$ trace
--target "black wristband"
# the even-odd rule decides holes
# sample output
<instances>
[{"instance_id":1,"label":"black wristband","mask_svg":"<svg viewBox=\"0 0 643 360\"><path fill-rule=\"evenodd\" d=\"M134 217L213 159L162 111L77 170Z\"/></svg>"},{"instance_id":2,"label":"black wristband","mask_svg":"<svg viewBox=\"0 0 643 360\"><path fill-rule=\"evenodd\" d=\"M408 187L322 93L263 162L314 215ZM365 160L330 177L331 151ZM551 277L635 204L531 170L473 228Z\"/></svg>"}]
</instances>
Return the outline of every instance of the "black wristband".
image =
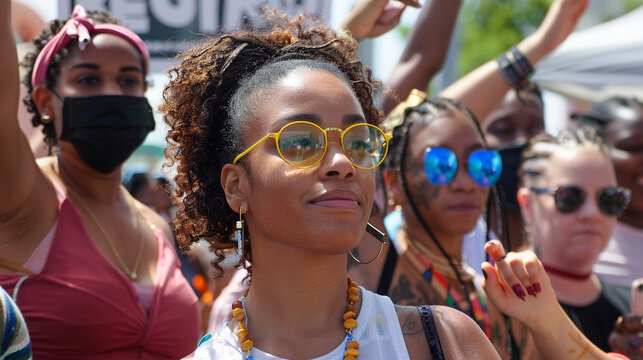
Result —
<instances>
[{"instance_id":1,"label":"black wristband","mask_svg":"<svg viewBox=\"0 0 643 360\"><path fill-rule=\"evenodd\" d=\"M510 50L510 51L514 58L524 77L528 77L533 71L534 70L532 66L522 52L519 51L516 46L513 46Z\"/></svg>"},{"instance_id":2,"label":"black wristband","mask_svg":"<svg viewBox=\"0 0 643 360\"><path fill-rule=\"evenodd\" d=\"M523 82L525 78L519 73L512 62L508 58L505 53L504 53L499 56L496 59L500 71L503 76L508 83L514 88L518 89L523 87Z\"/></svg>"}]
</instances>

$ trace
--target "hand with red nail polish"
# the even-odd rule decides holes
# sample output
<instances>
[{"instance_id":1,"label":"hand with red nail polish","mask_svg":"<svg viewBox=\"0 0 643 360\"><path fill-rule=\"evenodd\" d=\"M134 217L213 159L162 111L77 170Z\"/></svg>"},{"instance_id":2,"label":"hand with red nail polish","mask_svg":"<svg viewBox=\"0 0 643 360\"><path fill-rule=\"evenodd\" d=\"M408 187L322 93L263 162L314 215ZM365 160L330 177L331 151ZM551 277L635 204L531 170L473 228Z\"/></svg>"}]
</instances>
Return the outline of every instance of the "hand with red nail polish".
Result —
<instances>
[{"instance_id":1,"label":"hand with red nail polish","mask_svg":"<svg viewBox=\"0 0 643 360\"><path fill-rule=\"evenodd\" d=\"M524 301L526 296L524 291L521 285L520 284L516 284L512 286L512 288L515 294Z\"/></svg>"},{"instance_id":2,"label":"hand with red nail polish","mask_svg":"<svg viewBox=\"0 0 643 360\"><path fill-rule=\"evenodd\" d=\"M495 261L494 265L484 261L482 268L486 276L483 282L483 287L490 302L513 320L517 320L525 326L539 353L541 359L568 359L570 352L583 353L593 359L614 359L610 355L604 352L593 344L574 324L559 304L548 276L536 255L532 251L514 252L506 253L498 240L492 240L485 245L485 250ZM552 336L552 328L557 333L565 336Z\"/></svg>"},{"instance_id":3,"label":"hand with red nail polish","mask_svg":"<svg viewBox=\"0 0 643 360\"><path fill-rule=\"evenodd\" d=\"M528 294L531 296L537 297L535 289L535 286L527 286L526 289Z\"/></svg>"},{"instance_id":4,"label":"hand with red nail polish","mask_svg":"<svg viewBox=\"0 0 643 360\"><path fill-rule=\"evenodd\" d=\"M499 309L507 315L524 323L541 321L547 318L546 314L553 307L559 307L558 302L542 265L535 254L529 251L505 253L504 249L498 240L492 240L486 244L485 249L491 258L495 260L494 265L484 262L482 267L487 276L483 283L489 299Z\"/></svg>"}]
</instances>

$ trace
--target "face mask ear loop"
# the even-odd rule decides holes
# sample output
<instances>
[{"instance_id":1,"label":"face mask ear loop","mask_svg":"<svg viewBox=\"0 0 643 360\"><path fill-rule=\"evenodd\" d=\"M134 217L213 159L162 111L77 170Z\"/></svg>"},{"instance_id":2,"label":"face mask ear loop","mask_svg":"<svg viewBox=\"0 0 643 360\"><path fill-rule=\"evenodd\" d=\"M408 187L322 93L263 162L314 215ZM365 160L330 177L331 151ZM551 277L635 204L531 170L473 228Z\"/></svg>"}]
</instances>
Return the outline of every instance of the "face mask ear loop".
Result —
<instances>
[{"instance_id":1,"label":"face mask ear loop","mask_svg":"<svg viewBox=\"0 0 643 360\"><path fill-rule=\"evenodd\" d=\"M62 103L63 99L53 88L49 88L48 86L49 91L57 98L58 98Z\"/></svg>"}]
</instances>

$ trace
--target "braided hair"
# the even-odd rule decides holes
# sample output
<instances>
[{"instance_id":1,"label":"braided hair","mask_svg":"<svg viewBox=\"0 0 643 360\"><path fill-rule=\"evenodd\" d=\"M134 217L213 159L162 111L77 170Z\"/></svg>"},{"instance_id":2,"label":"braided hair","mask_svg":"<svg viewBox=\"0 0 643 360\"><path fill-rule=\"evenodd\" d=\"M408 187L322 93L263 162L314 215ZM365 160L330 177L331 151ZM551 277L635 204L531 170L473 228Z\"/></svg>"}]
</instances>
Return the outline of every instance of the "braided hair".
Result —
<instances>
[{"instance_id":1,"label":"braided hair","mask_svg":"<svg viewBox=\"0 0 643 360\"><path fill-rule=\"evenodd\" d=\"M390 150L384 165L386 169L394 169L403 188L409 204L425 230L453 269L463 287L464 293L468 296L468 291L454 265L452 260L427 224L421 217L408 188L405 173L404 161L408 147L410 128L417 123L424 127L431 121L437 118L451 115L457 111L463 112L473 125L482 142L484 147L488 147L485 137L475 116L466 105L452 99L434 97L427 98L419 105L405 109L402 123L393 129L393 138L390 142ZM499 205L495 210L500 213L498 217L505 234L507 233L504 204L504 197L500 188L494 185L491 189L493 195L496 199L495 203ZM486 238L489 239L489 208L487 214L487 229ZM423 116L411 116L414 112Z\"/></svg>"},{"instance_id":2,"label":"braided hair","mask_svg":"<svg viewBox=\"0 0 643 360\"><path fill-rule=\"evenodd\" d=\"M593 147L598 148L605 157L609 159L609 149L598 134L596 128L589 126L582 126L575 129L562 130L554 136L546 133L542 133L532 138L523 152L521 162L518 173L520 180L519 186L524 186L526 181L532 181L541 177L544 173L548 165L548 160L553 156L554 152L563 148L571 149L583 147Z\"/></svg>"},{"instance_id":3,"label":"braided hair","mask_svg":"<svg viewBox=\"0 0 643 360\"><path fill-rule=\"evenodd\" d=\"M205 238L217 258L212 262L216 270L221 271L220 264L226 256L224 250L234 248L236 243L230 240L238 214L229 207L220 180L222 168L244 149L241 134L254 107L252 94L277 82L291 71L301 68L312 68L330 72L349 85L355 94L369 123L378 124L383 116L373 103L373 93L381 84L372 79L371 71L359 62L357 55L358 43L349 36L335 33L331 28L322 25L308 14L292 18L274 13L268 30L260 31L241 31L213 38L181 55L181 63L170 69L170 81L164 92L164 103L160 108L170 129L166 154L169 160L167 166L176 166L174 199L180 205L174 223L178 245L185 251L193 243ZM244 266L253 259L249 233L245 230L244 255L237 266Z\"/></svg>"}]
</instances>

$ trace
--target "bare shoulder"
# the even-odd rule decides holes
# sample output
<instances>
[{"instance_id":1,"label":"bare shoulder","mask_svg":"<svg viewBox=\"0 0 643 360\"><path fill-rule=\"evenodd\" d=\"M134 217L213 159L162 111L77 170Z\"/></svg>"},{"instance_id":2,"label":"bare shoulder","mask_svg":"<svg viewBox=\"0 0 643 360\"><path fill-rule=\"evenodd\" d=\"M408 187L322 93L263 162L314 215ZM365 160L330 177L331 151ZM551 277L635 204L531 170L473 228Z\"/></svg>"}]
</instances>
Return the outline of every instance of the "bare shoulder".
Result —
<instances>
[{"instance_id":1,"label":"bare shoulder","mask_svg":"<svg viewBox=\"0 0 643 360\"><path fill-rule=\"evenodd\" d=\"M430 354L420 315L416 306L406 306L394 305L404 339L407 350L411 359L430 359Z\"/></svg>"},{"instance_id":2,"label":"bare shoulder","mask_svg":"<svg viewBox=\"0 0 643 360\"><path fill-rule=\"evenodd\" d=\"M486 336L475 321L461 311L445 306L432 306L433 317L437 328L442 348L448 360L449 359L499 359L499 356Z\"/></svg>"}]
</instances>

